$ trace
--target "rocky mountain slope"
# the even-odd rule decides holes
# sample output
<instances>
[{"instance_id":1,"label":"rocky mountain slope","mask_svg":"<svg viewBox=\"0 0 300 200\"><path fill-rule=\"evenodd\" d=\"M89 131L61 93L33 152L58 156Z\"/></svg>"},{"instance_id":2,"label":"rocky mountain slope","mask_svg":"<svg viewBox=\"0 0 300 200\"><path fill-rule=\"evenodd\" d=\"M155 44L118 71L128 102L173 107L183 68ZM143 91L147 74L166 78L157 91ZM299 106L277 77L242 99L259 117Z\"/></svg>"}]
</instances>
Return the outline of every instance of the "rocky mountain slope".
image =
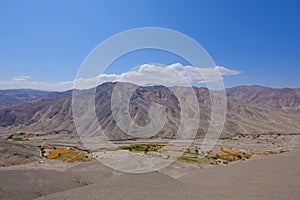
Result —
<instances>
[{"instance_id":1,"label":"rocky mountain slope","mask_svg":"<svg viewBox=\"0 0 300 200\"><path fill-rule=\"evenodd\" d=\"M227 89L227 114L223 134L228 134L232 135L237 133L248 134L273 133L300 133L300 89L276 89L257 86L240 86ZM0 108L0 129L1 133L11 134L20 132L31 133L61 133L76 134L76 130L74 125L72 111L72 92L68 91L61 93L52 93L38 99L18 105L8 106ZM175 136L180 123L180 108L178 100L168 87L160 86L149 86L147 87L139 87L133 94L130 99L130 115L137 125L144 126L150 123L149 110L150 106L154 103L160 104L166 108L166 118L167 122L162 129L158 132L156 136L170 138ZM129 137L116 124L111 111L111 96L116 83L105 83L97 87L95 98L96 114L99 124L107 136L112 139L125 139ZM207 131L211 116L211 104L209 92L206 88L200 88L194 87L193 89L197 96L201 113L200 116L199 128L196 134L200 137L204 135ZM179 87L175 88L183 93L186 88Z\"/></svg>"},{"instance_id":2,"label":"rocky mountain slope","mask_svg":"<svg viewBox=\"0 0 300 200\"><path fill-rule=\"evenodd\" d=\"M38 148L30 146L31 145L21 144L17 143L5 140L4 140L0 138L0 155L1 153L0 162L0 167L4 167L6 166L22 164L27 163L41 159L40 157Z\"/></svg>"}]
</instances>

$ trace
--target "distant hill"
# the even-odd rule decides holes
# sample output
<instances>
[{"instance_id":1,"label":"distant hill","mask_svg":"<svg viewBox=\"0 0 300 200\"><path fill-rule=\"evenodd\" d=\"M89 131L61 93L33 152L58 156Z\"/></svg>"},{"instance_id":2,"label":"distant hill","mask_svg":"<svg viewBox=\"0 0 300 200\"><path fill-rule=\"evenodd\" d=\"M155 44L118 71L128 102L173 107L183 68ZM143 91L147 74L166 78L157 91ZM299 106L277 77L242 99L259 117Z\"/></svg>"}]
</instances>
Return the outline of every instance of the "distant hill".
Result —
<instances>
[{"instance_id":1,"label":"distant hill","mask_svg":"<svg viewBox=\"0 0 300 200\"><path fill-rule=\"evenodd\" d=\"M50 92L36 90L26 89L13 89L9 90L0 90L0 106L7 106L19 104L33 100L49 94Z\"/></svg>"},{"instance_id":2,"label":"distant hill","mask_svg":"<svg viewBox=\"0 0 300 200\"><path fill-rule=\"evenodd\" d=\"M300 88L289 88L275 89L266 87L258 86L240 86L236 87L227 89L227 95L229 98L233 98L238 101L244 104L251 106L264 108L268 110L272 110L295 113L300 113Z\"/></svg>"},{"instance_id":3,"label":"distant hill","mask_svg":"<svg viewBox=\"0 0 300 200\"><path fill-rule=\"evenodd\" d=\"M280 89L276 89L259 86L241 86L227 89L227 114L224 129L222 133L225 135L244 134L277 133L285 134L288 133L300 133L300 89L292 89L288 88ZM51 93L43 97L17 105L0 108L0 132L5 133L25 132L32 133L64 133L75 134L76 132L73 120L71 105L72 99L72 92L69 91L61 93ZM152 103L157 103L166 107L167 121L163 128L156 136L161 137L172 138L177 131L180 120L180 107L177 99L168 87L160 86L148 86L146 87L139 87L131 97L130 106L130 114L137 124L143 126L149 123L148 109ZM116 83L105 83L97 87L95 103L98 121L106 135L112 139L125 139L129 138L116 124L111 111L111 96ZM201 113L198 133L198 137L202 137L207 131L211 115L211 103L208 89L193 87L198 99ZM176 86L176 90L184 91L186 88ZM83 96L85 91L81 91Z\"/></svg>"}]
</instances>

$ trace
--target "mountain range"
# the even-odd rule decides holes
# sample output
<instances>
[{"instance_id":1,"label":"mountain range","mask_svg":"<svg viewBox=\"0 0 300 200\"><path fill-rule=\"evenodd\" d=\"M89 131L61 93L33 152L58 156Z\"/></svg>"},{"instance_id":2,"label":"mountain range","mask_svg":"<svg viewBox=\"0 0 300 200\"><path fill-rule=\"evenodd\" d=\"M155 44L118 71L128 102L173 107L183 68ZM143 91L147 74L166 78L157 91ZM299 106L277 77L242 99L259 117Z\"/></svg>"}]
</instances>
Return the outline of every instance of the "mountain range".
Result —
<instances>
[{"instance_id":1,"label":"mountain range","mask_svg":"<svg viewBox=\"0 0 300 200\"><path fill-rule=\"evenodd\" d=\"M224 135L273 133L281 134L300 133L300 89L294 88L286 88L278 89L259 86L239 86L226 89L227 105L226 119L222 133ZM0 132L6 134L12 134L21 132L39 134L57 134L61 133L70 134L76 134L72 111L72 91L58 92L48 92L29 90L23 90L5 91L0 91ZM174 138L180 123L180 109L179 101L169 88L164 86L149 86L145 87L139 86L130 98L130 115L137 125L144 126L150 123L149 110L150 106L154 103L160 104L166 108L166 122L163 128L153 137ZM107 137L116 140L127 139L131 137L122 131L117 125L113 117L111 109L111 97L116 83L109 82L99 85L96 89L95 100L96 114L99 124ZM197 137L201 137L206 134L211 118L211 103L209 90L205 88L192 87L195 93L199 104L200 111L200 116L199 127L197 131ZM181 87L175 87L179 91L183 91L187 88ZM129 83L121 83L128 86Z\"/></svg>"},{"instance_id":2,"label":"mountain range","mask_svg":"<svg viewBox=\"0 0 300 200\"><path fill-rule=\"evenodd\" d=\"M43 91L28 89L11 89L9 90L0 90L0 106L7 106L12 105L19 104L33 100L41 97L46 95L50 93L51 92Z\"/></svg>"}]
</instances>

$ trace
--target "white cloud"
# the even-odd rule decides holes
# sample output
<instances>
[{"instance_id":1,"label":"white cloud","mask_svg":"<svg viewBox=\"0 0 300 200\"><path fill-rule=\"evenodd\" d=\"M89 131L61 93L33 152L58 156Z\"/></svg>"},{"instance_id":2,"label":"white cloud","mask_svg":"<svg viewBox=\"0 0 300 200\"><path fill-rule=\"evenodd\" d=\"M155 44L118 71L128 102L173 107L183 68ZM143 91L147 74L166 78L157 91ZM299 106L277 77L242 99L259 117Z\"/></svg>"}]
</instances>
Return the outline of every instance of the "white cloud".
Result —
<instances>
[{"instance_id":1,"label":"white cloud","mask_svg":"<svg viewBox=\"0 0 300 200\"><path fill-rule=\"evenodd\" d=\"M55 83L45 82L41 82L31 81L29 76L25 76L21 75L23 76L18 76L9 81L1 81L0 79L0 89L22 89L20 88L29 89L43 90L54 91L64 91L72 88L73 86L73 82L63 82Z\"/></svg>"},{"instance_id":2,"label":"white cloud","mask_svg":"<svg viewBox=\"0 0 300 200\"><path fill-rule=\"evenodd\" d=\"M15 77L11 80L16 82L21 81L26 81L31 78L28 76L22 75L20 76Z\"/></svg>"},{"instance_id":3,"label":"white cloud","mask_svg":"<svg viewBox=\"0 0 300 200\"><path fill-rule=\"evenodd\" d=\"M240 74L239 71L229 69L222 66L218 66L211 68L199 68L191 66L184 66L178 63L163 67L162 66L146 64L140 66L137 70L124 73L120 74L102 74L95 77L85 79L81 78L76 80L76 88L83 89L94 87L98 84L111 81L111 82L118 81L129 82L141 85L158 84L170 86L175 85L187 85L187 83L194 85L204 83L217 81L224 76L230 76ZM41 90L58 91L62 91L74 88L74 81L54 83L44 82L39 82L31 81L29 76L18 76L9 81L0 81L0 89L28 88Z\"/></svg>"}]
</instances>

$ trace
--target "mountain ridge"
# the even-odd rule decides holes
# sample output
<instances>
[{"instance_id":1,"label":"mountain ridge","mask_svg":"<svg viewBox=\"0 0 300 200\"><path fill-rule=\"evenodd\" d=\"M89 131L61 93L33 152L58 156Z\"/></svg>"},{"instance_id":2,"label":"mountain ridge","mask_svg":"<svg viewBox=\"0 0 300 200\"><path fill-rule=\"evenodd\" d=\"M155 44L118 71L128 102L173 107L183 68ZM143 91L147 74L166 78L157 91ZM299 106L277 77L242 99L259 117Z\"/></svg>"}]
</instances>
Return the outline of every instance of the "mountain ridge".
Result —
<instances>
[{"instance_id":1,"label":"mountain ridge","mask_svg":"<svg viewBox=\"0 0 300 200\"><path fill-rule=\"evenodd\" d=\"M52 92L46 91L37 90L29 89L10 89L6 90L0 90L0 106L8 106L17 104L21 104L47 95L51 93Z\"/></svg>"},{"instance_id":2,"label":"mountain ridge","mask_svg":"<svg viewBox=\"0 0 300 200\"><path fill-rule=\"evenodd\" d=\"M286 88L277 89L260 86L239 86L226 89L227 101L227 113L223 131L224 135L245 134L276 133L286 134L284 133L300 132L300 125L297 123L300 118L300 89ZM76 134L72 113L72 90L64 92L51 93L45 96L20 104L0 108L0 132L9 134L19 132L38 133L42 134L49 133L61 133ZM180 107L177 100L168 87L162 86L149 86L145 87L139 86L132 96L130 103L130 114L137 124L141 126L147 125L150 121L148 110L151 103L157 103L167 107L167 122L163 128L156 136L159 137L172 138L177 131L180 121ZM116 125L111 112L111 96L116 83L109 82L97 86L95 95L96 99L95 104L98 121L106 135L113 139L119 140L131 138ZM211 114L211 103L208 89L203 87L193 87L198 99L200 110L200 119L199 128L197 132L199 138L206 134L210 122ZM177 87L178 90L184 90L184 87Z\"/></svg>"}]
</instances>

